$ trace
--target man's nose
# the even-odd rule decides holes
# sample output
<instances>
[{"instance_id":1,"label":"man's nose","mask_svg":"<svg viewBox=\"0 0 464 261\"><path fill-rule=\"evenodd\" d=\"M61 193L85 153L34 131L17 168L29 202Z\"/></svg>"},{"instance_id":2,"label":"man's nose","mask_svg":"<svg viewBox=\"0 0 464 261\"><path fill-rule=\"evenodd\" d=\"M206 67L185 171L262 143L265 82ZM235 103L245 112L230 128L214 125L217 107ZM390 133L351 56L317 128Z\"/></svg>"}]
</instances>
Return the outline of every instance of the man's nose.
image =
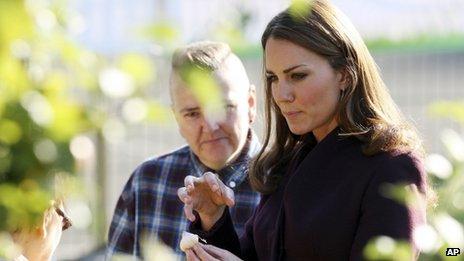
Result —
<instances>
[{"instance_id":1,"label":"man's nose","mask_svg":"<svg viewBox=\"0 0 464 261\"><path fill-rule=\"evenodd\" d=\"M206 117L203 120L203 130L206 132L213 132L219 129L219 124L218 120L214 119L210 119Z\"/></svg>"}]
</instances>

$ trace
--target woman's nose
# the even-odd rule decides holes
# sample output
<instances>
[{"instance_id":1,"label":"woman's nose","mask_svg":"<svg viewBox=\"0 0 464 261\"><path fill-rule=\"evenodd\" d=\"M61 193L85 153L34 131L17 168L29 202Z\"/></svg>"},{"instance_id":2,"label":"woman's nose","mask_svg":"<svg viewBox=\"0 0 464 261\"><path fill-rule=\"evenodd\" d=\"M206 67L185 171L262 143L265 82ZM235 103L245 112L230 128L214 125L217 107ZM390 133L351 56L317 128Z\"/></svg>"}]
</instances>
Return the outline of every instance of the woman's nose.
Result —
<instances>
[{"instance_id":1,"label":"woman's nose","mask_svg":"<svg viewBox=\"0 0 464 261\"><path fill-rule=\"evenodd\" d=\"M279 82L275 87L273 92L274 94L274 98L276 102L293 102L295 99L293 89L290 85L285 82Z\"/></svg>"}]
</instances>

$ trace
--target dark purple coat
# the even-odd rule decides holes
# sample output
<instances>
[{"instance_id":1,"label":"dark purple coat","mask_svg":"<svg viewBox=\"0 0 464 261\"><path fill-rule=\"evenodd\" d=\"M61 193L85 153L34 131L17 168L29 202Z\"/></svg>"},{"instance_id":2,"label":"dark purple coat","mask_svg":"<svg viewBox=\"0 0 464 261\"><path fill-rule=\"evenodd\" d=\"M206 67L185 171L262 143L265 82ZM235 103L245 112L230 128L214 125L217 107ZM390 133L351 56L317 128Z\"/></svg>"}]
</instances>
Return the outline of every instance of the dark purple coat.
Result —
<instances>
[{"instance_id":1,"label":"dark purple coat","mask_svg":"<svg viewBox=\"0 0 464 261\"><path fill-rule=\"evenodd\" d=\"M412 233L414 228L425 223L425 208L421 206L408 207L385 196L385 189L388 184L401 184L406 185L421 198L424 198L426 187L426 174L420 160L411 153L380 153L370 157L362 155L361 148L362 143L353 137L341 138L336 129L313 148L302 150L298 163L286 174L275 192L263 197L259 205L246 225L246 231L239 240L233 229L228 210L209 232L200 231L199 222L192 224L191 231L198 234L210 243L229 250L247 260L362 260L363 249L368 241L374 237L383 235L412 242Z\"/></svg>"}]
</instances>

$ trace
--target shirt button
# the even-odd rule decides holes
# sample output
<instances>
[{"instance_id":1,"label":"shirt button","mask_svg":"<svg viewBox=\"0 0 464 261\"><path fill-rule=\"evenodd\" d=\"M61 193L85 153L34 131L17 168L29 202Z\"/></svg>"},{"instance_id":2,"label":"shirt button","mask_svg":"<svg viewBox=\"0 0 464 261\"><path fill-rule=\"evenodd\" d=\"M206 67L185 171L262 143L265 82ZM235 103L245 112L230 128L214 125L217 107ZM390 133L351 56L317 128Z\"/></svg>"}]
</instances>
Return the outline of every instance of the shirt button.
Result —
<instances>
[{"instance_id":1,"label":"shirt button","mask_svg":"<svg viewBox=\"0 0 464 261\"><path fill-rule=\"evenodd\" d=\"M234 188L236 185L237 184L233 181L232 181L230 182L229 183L229 187Z\"/></svg>"}]
</instances>

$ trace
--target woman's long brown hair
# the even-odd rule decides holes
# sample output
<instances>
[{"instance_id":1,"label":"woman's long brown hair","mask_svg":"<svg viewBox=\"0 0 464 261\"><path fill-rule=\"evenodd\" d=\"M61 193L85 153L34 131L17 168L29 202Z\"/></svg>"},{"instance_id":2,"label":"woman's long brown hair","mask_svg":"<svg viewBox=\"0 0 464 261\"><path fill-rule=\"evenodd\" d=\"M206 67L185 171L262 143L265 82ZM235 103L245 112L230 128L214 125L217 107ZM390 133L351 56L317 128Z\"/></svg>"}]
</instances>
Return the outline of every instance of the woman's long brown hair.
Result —
<instances>
[{"instance_id":1,"label":"woman's long brown hair","mask_svg":"<svg viewBox=\"0 0 464 261\"><path fill-rule=\"evenodd\" d=\"M269 38L286 40L305 48L326 58L334 70L342 72L348 80L349 85L340 97L340 101L337 109L338 121L341 135L353 136L363 142L363 154L370 155L385 151L401 150L423 155L422 144L414 127L406 121L392 99L381 77L376 64L359 34L348 19L337 9L325 0L307 0L309 12L287 9L276 16L272 19L263 33L261 42L264 51ZM250 183L254 189L264 194L269 194L275 190L285 169L291 159L294 150L301 141L302 137L292 134L278 107L273 100L270 88L270 82L266 82L265 97L265 134L262 149L251 164L250 175Z\"/></svg>"}]
</instances>

